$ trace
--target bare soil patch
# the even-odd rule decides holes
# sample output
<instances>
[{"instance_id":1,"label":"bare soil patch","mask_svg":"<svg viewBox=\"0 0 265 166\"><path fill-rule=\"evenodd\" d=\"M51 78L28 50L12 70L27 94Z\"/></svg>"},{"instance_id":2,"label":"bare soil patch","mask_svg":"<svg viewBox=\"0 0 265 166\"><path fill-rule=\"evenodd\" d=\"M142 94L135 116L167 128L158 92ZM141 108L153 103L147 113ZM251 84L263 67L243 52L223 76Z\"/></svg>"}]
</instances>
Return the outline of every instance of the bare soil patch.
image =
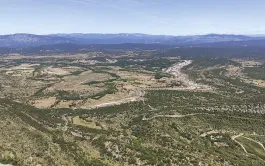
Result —
<instances>
[{"instance_id":1,"label":"bare soil patch","mask_svg":"<svg viewBox=\"0 0 265 166\"><path fill-rule=\"evenodd\" d=\"M36 100L32 102L32 105L38 108L50 108L56 101L56 97L50 97L48 98L47 98Z\"/></svg>"}]
</instances>

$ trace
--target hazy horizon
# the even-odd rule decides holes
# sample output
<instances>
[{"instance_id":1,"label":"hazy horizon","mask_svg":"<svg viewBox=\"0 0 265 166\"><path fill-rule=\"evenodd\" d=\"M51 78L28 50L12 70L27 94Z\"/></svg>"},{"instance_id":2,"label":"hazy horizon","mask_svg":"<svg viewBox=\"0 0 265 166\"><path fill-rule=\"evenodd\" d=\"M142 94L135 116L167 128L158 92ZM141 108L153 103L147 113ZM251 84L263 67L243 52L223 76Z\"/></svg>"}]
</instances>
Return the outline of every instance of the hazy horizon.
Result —
<instances>
[{"instance_id":1,"label":"hazy horizon","mask_svg":"<svg viewBox=\"0 0 265 166\"><path fill-rule=\"evenodd\" d=\"M85 34L83 35L90 34L99 34L108 35L125 34L129 34L133 35L133 34L137 35L137 34L141 35L145 35L160 36L195 36L212 35L233 35L252 36L254 37L265 36L265 32L264 34L237 34L219 33L210 33L200 34L196 34L184 35L186 34L181 35L177 35L163 34L159 34L137 33L132 32L130 33L102 33L98 32L94 33L93 32L89 33L90 32L86 33L73 32L69 33L59 33L61 32L55 33L44 34L38 33L28 33L22 32L18 32L16 33L0 34L1 36L8 35L21 35L25 34L30 35L41 35L39 36L53 35L66 34L64 35L71 34Z\"/></svg>"},{"instance_id":2,"label":"hazy horizon","mask_svg":"<svg viewBox=\"0 0 265 166\"><path fill-rule=\"evenodd\" d=\"M144 1L136 0L104 0L100 1L94 0L46 0L42 1L30 0L2 0L0 3L0 16L2 19L0 23L0 35L8 34L23 33L38 34L75 33L109 33L113 34L122 33L137 33L157 35L171 35L178 36L193 35L216 34L256 35L265 34L265 23L262 22L265 11L263 8L265 2L261 0L241 0L240 2L228 0L219 1L215 0L190 0L184 1L162 0L148 0Z\"/></svg>"}]
</instances>

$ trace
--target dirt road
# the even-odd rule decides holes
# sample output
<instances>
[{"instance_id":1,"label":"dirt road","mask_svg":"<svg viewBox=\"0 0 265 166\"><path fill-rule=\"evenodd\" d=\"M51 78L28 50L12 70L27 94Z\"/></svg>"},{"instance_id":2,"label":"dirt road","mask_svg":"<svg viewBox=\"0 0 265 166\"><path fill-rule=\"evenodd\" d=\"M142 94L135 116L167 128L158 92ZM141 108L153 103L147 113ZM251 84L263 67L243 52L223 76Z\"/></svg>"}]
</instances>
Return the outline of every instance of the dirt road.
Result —
<instances>
[{"instance_id":1,"label":"dirt road","mask_svg":"<svg viewBox=\"0 0 265 166\"><path fill-rule=\"evenodd\" d=\"M131 102L144 100L144 98L140 97L129 97L131 98L120 99L122 100L108 102L100 104L87 107L82 106L82 107L79 108L83 109L93 109L98 108L111 106L118 105Z\"/></svg>"},{"instance_id":2,"label":"dirt road","mask_svg":"<svg viewBox=\"0 0 265 166\"><path fill-rule=\"evenodd\" d=\"M192 116L205 114L207 113L195 113L193 114L189 114L183 115L179 114L175 115L156 115L150 118L143 117L142 120L151 120L155 118L181 118L189 116ZM210 115L212 114L207 114Z\"/></svg>"}]
</instances>

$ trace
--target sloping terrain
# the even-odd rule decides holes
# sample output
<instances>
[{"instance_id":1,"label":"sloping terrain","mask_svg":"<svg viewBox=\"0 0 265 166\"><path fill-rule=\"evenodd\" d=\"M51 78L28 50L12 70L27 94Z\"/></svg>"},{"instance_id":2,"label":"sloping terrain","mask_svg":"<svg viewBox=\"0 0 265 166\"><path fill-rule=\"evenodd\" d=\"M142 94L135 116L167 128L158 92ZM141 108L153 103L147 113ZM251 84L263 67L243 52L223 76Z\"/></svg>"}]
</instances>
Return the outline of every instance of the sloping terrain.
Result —
<instances>
[{"instance_id":1,"label":"sloping terrain","mask_svg":"<svg viewBox=\"0 0 265 166\"><path fill-rule=\"evenodd\" d=\"M223 165L257 166L264 165L263 150L265 142L265 89L257 84L252 84L249 80L262 79L263 61L258 62L241 59L213 58L196 58L183 60L179 57L157 58L153 57L145 58L118 58L109 62L97 62L97 64L88 64L89 57L84 63L53 58L40 65L22 65L20 60L9 60L1 65L1 84L0 113L1 132L0 137L0 163L16 165L85 165L95 166L100 165ZM55 105L49 107L37 108L30 105L32 101L46 101L50 97L54 97ZM141 95L141 100L131 101L110 105L106 99L123 99L130 95L134 96ZM189 88L191 81L195 85L203 85L211 88L204 92L199 88ZM28 86L27 82L38 85L28 93L29 89L22 91ZM89 88L94 88L98 93L86 96ZM36 59L24 59L22 63L29 63L36 64ZM103 106L97 108L91 107L93 102L103 104ZM76 102L70 107L63 107L66 102ZM71 87L83 87L78 91L72 91ZM255 63L253 70L246 69ZM20 88L22 93L17 93ZM31 74L27 73L30 69Z\"/></svg>"}]
</instances>

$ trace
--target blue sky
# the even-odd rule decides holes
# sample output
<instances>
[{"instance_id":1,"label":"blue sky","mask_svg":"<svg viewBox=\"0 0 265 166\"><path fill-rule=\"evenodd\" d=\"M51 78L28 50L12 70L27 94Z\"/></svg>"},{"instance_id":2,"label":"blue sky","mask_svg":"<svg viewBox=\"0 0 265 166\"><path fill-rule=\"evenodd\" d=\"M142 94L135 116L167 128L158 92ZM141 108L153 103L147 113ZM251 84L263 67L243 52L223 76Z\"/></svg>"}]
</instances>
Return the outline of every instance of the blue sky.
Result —
<instances>
[{"instance_id":1,"label":"blue sky","mask_svg":"<svg viewBox=\"0 0 265 166\"><path fill-rule=\"evenodd\" d=\"M45 34L58 33L139 33L156 34L179 35L188 35L214 33L229 34L265 34L265 1L263 0L0 0L0 34L25 33Z\"/></svg>"}]
</instances>

